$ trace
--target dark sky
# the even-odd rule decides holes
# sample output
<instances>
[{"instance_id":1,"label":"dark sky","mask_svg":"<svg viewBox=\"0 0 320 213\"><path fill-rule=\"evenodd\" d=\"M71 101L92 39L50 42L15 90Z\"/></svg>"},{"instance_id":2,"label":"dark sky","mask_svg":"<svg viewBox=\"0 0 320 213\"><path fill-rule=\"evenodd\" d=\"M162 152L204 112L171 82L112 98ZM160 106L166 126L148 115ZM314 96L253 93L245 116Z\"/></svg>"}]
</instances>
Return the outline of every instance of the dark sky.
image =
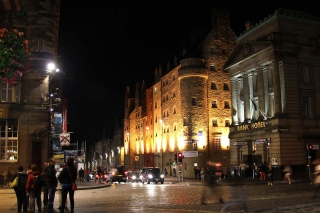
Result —
<instances>
[{"instance_id":1,"label":"dark sky","mask_svg":"<svg viewBox=\"0 0 320 213\"><path fill-rule=\"evenodd\" d=\"M183 1L173 1L169 4L162 1L122 1L116 0L100 1L64 0L61 4L59 43L59 54L61 58L61 67L66 77L66 97L69 103L68 112L69 125L67 130L72 132L71 137L72 142L79 141L94 141L102 137L102 131L106 126L108 137L112 137L116 117L123 118L123 104L125 87L130 85L132 93L136 83L140 83L144 80L148 87L152 86L155 68L160 64L165 64L173 59L174 55L181 52L181 38L192 30L210 27L210 12L214 9L222 9L230 11L231 27L238 37L244 30L244 23L250 19L261 20L270 14L274 13L276 9L283 8L316 14L316 6L308 4L308 8L300 5L269 4L257 5L257 4L233 6L234 10L216 1L202 0L189 2ZM175 2L181 2L182 7Z\"/></svg>"}]
</instances>

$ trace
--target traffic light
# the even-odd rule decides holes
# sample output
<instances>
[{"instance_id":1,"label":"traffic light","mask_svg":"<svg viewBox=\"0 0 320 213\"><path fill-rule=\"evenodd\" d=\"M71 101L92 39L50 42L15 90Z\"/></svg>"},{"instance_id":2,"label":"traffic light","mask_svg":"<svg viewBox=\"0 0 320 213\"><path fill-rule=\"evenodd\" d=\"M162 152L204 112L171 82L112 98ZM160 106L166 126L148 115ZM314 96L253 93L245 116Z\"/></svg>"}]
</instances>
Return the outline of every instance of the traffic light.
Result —
<instances>
[{"instance_id":1,"label":"traffic light","mask_svg":"<svg viewBox=\"0 0 320 213\"><path fill-rule=\"evenodd\" d=\"M309 145L309 150L312 150L313 149L313 145Z\"/></svg>"},{"instance_id":2,"label":"traffic light","mask_svg":"<svg viewBox=\"0 0 320 213\"><path fill-rule=\"evenodd\" d=\"M179 152L178 155L178 162L182 162L183 158L183 156L181 152Z\"/></svg>"},{"instance_id":3,"label":"traffic light","mask_svg":"<svg viewBox=\"0 0 320 213\"><path fill-rule=\"evenodd\" d=\"M173 162L177 162L177 153L175 153L175 161Z\"/></svg>"}]
</instances>

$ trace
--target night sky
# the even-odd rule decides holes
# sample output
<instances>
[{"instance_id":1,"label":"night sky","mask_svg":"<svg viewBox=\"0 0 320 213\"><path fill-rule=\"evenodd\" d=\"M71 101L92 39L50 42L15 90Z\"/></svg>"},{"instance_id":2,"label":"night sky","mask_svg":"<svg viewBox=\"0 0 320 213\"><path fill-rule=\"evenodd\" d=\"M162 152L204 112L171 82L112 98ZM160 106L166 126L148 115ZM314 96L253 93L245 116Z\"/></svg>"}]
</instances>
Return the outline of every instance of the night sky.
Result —
<instances>
[{"instance_id":1,"label":"night sky","mask_svg":"<svg viewBox=\"0 0 320 213\"><path fill-rule=\"evenodd\" d=\"M210 14L213 9L221 9L228 10L230 14L231 27L238 37L244 30L244 23L248 20L253 18L259 21L273 13L276 9L283 8L316 14L317 6L308 4L308 8L297 4L289 6L285 5L265 4L259 6L255 4L234 6L232 10L224 5L217 3L217 1L201 0L188 5L187 1L173 1L169 4L162 1L130 1L126 2L113 0L103 1L63 0L61 6L59 37L59 44L60 66L66 77L65 96L68 100L68 117L69 121L68 130L71 134L71 143L84 141L91 142L102 138L102 132L105 127L108 138L112 138L116 117L120 123L123 118L123 104L126 85L130 87L134 94L135 84L145 81L148 88L153 85L155 68L162 64L163 69L168 61L172 62L175 55L181 52L181 39L193 30L211 28ZM181 2L182 7L175 2Z\"/></svg>"}]
</instances>

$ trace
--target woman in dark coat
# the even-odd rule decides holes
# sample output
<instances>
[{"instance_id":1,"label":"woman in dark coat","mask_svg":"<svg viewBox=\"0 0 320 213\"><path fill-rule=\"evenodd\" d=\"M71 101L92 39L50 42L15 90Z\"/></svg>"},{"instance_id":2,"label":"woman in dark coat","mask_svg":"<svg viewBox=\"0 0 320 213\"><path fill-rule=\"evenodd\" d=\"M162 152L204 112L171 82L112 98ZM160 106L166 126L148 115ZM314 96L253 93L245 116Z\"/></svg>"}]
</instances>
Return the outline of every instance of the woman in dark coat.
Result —
<instances>
[{"instance_id":1,"label":"woman in dark coat","mask_svg":"<svg viewBox=\"0 0 320 213\"><path fill-rule=\"evenodd\" d=\"M61 172L58 178L59 181L62 185L62 201L61 206L60 213L64 213L67 195L69 192L69 198L71 211L69 212L74 213L74 190L72 190L72 182L76 180L77 178L77 170L74 166L74 159L72 158L68 158L66 165L66 166Z\"/></svg>"}]
</instances>

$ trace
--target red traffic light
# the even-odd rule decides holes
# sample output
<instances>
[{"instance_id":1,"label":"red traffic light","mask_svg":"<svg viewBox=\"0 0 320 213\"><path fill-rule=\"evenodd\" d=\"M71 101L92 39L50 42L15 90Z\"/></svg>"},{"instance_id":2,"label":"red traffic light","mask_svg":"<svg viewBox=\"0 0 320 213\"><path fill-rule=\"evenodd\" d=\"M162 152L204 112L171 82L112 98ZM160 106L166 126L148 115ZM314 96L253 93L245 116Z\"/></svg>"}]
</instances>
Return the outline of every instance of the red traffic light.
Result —
<instances>
[{"instance_id":1,"label":"red traffic light","mask_svg":"<svg viewBox=\"0 0 320 213\"><path fill-rule=\"evenodd\" d=\"M313 149L313 145L309 145L309 150L312 150Z\"/></svg>"},{"instance_id":2,"label":"red traffic light","mask_svg":"<svg viewBox=\"0 0 320 213\"><path fill-rule=\"evenodd\" d=\"M182 162L183 157L182 153L178 153L178 162Z\"/></svg>"}]
</instances>

